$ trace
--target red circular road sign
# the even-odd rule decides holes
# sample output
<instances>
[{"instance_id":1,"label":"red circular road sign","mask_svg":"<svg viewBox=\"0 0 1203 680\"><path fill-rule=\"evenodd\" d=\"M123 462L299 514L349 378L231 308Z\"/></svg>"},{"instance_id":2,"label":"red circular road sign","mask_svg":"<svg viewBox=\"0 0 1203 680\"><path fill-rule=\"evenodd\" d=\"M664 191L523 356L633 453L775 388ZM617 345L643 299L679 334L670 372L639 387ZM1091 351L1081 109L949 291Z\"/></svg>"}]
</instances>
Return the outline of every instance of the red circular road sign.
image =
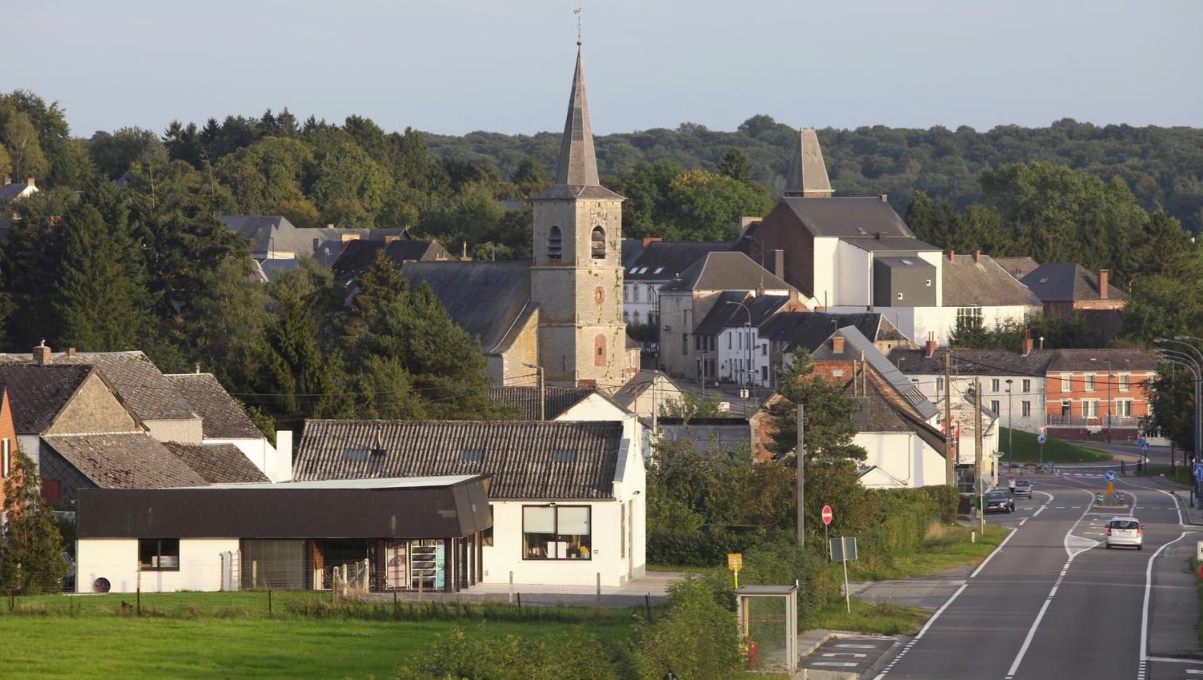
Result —
<instances>
[{"instance_id":1,"label":"red circular road sign","mask_svg":"<svg viewBox=\"0 0 1203 680\"><path fill-rule=\"evenodd\" d=\"M833 519L833 513L831 507L826 505L822 508L821 515L822 520L825 525L830 525Z\"/></svg>"}]
</instances>

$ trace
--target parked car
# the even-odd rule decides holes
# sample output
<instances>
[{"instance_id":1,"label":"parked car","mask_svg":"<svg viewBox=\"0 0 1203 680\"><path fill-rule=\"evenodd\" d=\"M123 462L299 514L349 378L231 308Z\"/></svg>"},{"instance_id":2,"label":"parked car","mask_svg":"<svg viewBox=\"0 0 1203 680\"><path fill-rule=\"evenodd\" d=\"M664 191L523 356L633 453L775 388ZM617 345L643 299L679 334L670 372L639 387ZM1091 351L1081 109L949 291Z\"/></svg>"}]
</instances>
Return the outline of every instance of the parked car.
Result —
<instances>
[{"instance_id":1,"label":"parked car","mask_svg":"<svg viewBox=\"0 0 1203 680\"><path fill-rule=\"evenodd\" d=\"M1013 497L1009 490L1003 489L995 489L985 493L983 497L984 512L996 511L1009 513L1014 512L1015 508Z\"/></svg>"},{"instance_id":2,"label":"parked car","mask_svg":"<svg viewBox=\"0 0 1203 680\"><path fill-rule=\"evenodd\" d=\"M1130 516L1126 517L1113 517L1107 524L1105 545L1107 549L1117 546L1129 546L1134 547L1138 550L1142 550L1143 538L1143 530L1141 524L1137 518Z\"/></svg>"},{"instance_id":3,"label":"parked car","mask_svg":"<svg viewBox=\"0 0 1203 680\"><path fill-rule=\"evenodd\" d=\"M1013 496L1024 496L1028 498L1032 498L1032 493L1033 485L1031 481L1027 479L1019 479L1015 481L1015 485L1012 490Z\"/></svg>"}]
</instances>

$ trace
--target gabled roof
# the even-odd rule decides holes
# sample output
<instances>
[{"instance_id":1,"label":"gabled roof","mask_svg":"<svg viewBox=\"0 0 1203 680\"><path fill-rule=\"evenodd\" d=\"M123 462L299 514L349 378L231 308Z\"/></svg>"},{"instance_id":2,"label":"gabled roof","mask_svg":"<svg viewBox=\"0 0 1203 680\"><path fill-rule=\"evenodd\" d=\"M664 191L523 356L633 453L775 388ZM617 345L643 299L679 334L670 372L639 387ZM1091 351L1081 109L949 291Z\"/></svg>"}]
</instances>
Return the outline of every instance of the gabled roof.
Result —
<instances>
[{"instance_id":1,"label":"gabled roof","mask_svg":"<svg viewBox=\"0 0 1203 680\"><path fill-rule=\"evenodd\" d=\"M578 52L563 136L553 185L541 193L536 200L568 200L576 198L620 198L617 194L601 186L599 180L594 143L591 128L581 53L578 43Z\"/></svg>"},{"instance_id":2,"label":"gabled roof","mask_svg":"<svg viewBox=\"0 0 1203 680\"><path fill-rule=\"evenodd\" d=\"M954 375L1006 375L1044 377L1056 351L1034 349L1026 356L1014 351L987 349L958 349L953 350L951 364ZM896 348L888 354L888 360L907 375L944 375L945 356L948 352L948 348L937 348L930 358L925 356L925 350Z\"/></svg>"},{"instance_id":3,"label":"gabled roof","mask_svg":"<svg viewBox=\"0 0 1203 680\"><path fill-rule=\"evenodd\" d=\"M316 230L301 231L286 218L280 215L223 215L220 219L231 230L247 239L254 254L271 259L274 253L294 253L297 257L313 254Z\"/></svg>"},{"instance_id":4,"label":"gabled roof","mask_svg":"<svg viewBox=\"0 0 1203 680\"><path fill-rule=\"evenodd\" d=\"M5 384L10 396L10 403L15 430L19 434L40 434L50 427L54 420L94 369L89 366L43 366L0 363L0 383Z\"/></svg>"},{"instance_id":5,"label":"gabled roof","mask_svg":"<svg viewBox=\"0 0 1203 680\"><path fill-rule=\"evenodd\" d=\"M816 194L823 194L830 196L833 192L815 129L801 129L796 144L791 149L791 163L785 178L784 196L799 196Z\"/></svg>"},{"instance_id":6,"label":"gabled roof","mask_svg":"<svg viewBox=\"0 0 1203 680\"><path fill-rule=\"evenodd\" d=\"M830 343L825 343L811 355L816 362L831 361L858 361L862 356L879 376L886 382L925 419L933 418L938 414L938 410L899 369L890 362L856 327L849 326L841 328L829 337L840 336L845 339L845 350L841 353L834 353Z\"/></svg>"},{"instance_id":7,"label":"gabled roof","mask_svg":"<svg viewBox=\"0 0 1203 680\"><path fill-rule=\"evenodd\" d=\"M892 384L873 367L867 380L860 380L855 376L846 383L844 391L846 395L853 396L860 402L860 409L854 418L859 431L865 433L898 432L913 432L943 456L947 448L943 433L926 422L931 416L926 416L921 411L918 417L890 399L883 390L879 380ZM864 387L863 393L856 392L858 383Z\"/></svg>"},{"instance_id":8,"label":"gabled roof","mask_svg":"<svg viewBox=\"0 0 1203 680\"><path fill-rule=\"evenodd\" d=\"M163 442L164 447L182 461L208 483L219 484L260 483L271 482L247 457L242 451L232 444L206 445L191 445L169 442Z\"/></svg>"},{"instance_id":9,"label":"gabled roof","mask_svg":"<svg viewBox=\"0 0 1203 680\"><path fill-rule=\"evenodd\" d=\"M792 211L809 231L816 236L844 238L873 237L880 233L887 237L904 237L912 239L916 237L888 202L880 197L841 197L817 198L784 197L780 202ZM931 250L940 250L932 246L927 246Z\"/></svg>"},{"instance_id":10,"label":"gabled roof","mask_svg":"<svg viewBox=\"0 0 1203 680\"><path fill-rule=\"evenodd\" d=\"M685 290L741 290L745 291L766 290L790 290L792 286L764 269L742 252L729 251L727 252L711 252L681 273L680 278L669 283L662 287L662 291Z\"/></svg>"},{"instance_id":11,"label":"gabled roof","mask_svg":"<svg viewBox=\"0 0 1203 680\"><path fill-rule=\"evenodd\" d=\"M496 401L516 406L520 409L516 419L537 421L540 419L539 388L524 386L509 386L505 387L489 387L490 398ZM544 420L553 420L595 392L595 388L585 388L544 386Z\"/></svg>"},{"instance_id":12,"label":"gabled roof","mask_svg":"<svg viewBox=\"0 0 1203 680\"><path fill-rule=\"evenodd\" d=\"M759 328L791 300L788 295L763 295L749 298L744 291L724 291L706 316L693 332L698 335L717 335L727 328L742 327L749 323L753 326Z\"/></svg>"},{"instance_id":13,"label":"gabled roof","mask_svg":"<svg viewBox=\"0 0 1203 680\"><path fill-rule=\"evenodd\" d=\"M0 201L5 203L14 201L19 198L40 191L31 179L28 183L11 182L0 187Z\"/></svg>"},{"instance_id":14,"label":"gabled roof","mask_svg":"<svg viewBox=\"0 0 1203 680\"><path fill-rule=\"evenodd\" d=\"M761 330L762 335L772 341L787 342L784 352L789 353L801 347L812 353L817 349L840 327L854 326L867 338L874 342L891 341L904 342L909 340L879 313L864 313L836 314L824 312L784 312L772 318Z\"/></svg>"},{"instance_id":15,"label":"gabled roof","mask_svg":"<svg viewBox=\"0 0 1203 680\"><path fill-rule=\"evenodd\" d=\"M493 475L488 494L493 499L600 500L612 498L619 454L623 446L622 422L546 422L512 421L481 422L307 420L293 469L296 481L390 477L464 475L478 474Z\"/></svg>"},{"instance_id":16,"label":"gabled roof","mask_svg":"<svg viewBox=\"0 0 1203 680\"><path fill-rule=\"evenodd\" d=\"M877 253L910 253L939 251L941 249L911 237L885 235L881 236L854 236L840 237L841 241L865 251ZM934 266L923 260L917 260L918 265Z\"/></svg>"},{"instance_id":17,"label":"gabled roof","mask_svg":"<svg viewBox=\"0 0 1203 680\"><path fill-rule=\"evenodd\" d=\"M990 256L981 255L979 260L973 255L954 255L951 259L945 258L942 269L943 307L993 306L1039 306L1042 302L1029 288L1011 275Z\"/></svg>"},{"instance_id":18,"label":"gabled roof","mask_svg":"<svg viewBox=\"0 0 1203 680\"><path fill-rule=\"evenodd\" d=\"M1130 371L1157 371L1158 361L1142 350L1128 349L1054 349L1054 356L1048 368L1049 372L1075 371L1100 373Z\"/></svg>"},{"instance_id":19,"label":"gabled roof","mask_svg":"<svg viewBox=\"0 0 1203 680\"><path fill-rule=\"evenodd\" d=\"M1042 302L1066 302L1104 299L1100 296L1098 275L1075 263L1049 263L1038 267L1020 279ZM1109 283L1107 300L1127 301L1127 294Z\"/></svg>"},{"instance_id":20,"label":"gabled roof","mask_svg":"<svg viewBox=\"0 0 1203 680\"><path fill-rule=\"evenodd\" d=\"M331 266L335 281L345 287L349 286L368 271L374 263L377 256L382 252L387 260L400 269L404 264L421 261L450 260L450 254L436 241L400 240L390 242L357 240L349 242Z\"/></svg>"},{"instance_id":21,"label":"gabled roof","mask_svg":"<svg viewBox=\"0 0 1203 680\"><path fill-rule=\"evenodd\" d=\"M997 257L993 258L995 262L1016 279L1020 279L1024 276L1040 266L1032 257L1026 256L1021 257Z\"/></svg>"},{"instance_id":22,"label":"gabled roof","mask_svg":"<svg viewBox=\"0 0 1203 680\"><path fill-rule=\"evenodd\" d=\"M114 488L139 489L206 485L205 479L159 442L146 433L46 436L41 438L46 444L99 488Z\"/></svg>"},{"instance_id":23,"label":"gabled roof","mask_svg":"<svg viewBox=\"0 0 1203 680\"><path fill-rule=\"evenodd\" d=\"M626 268L623 281L667 281L675 279L690 267L710 253L728 251L732 248L730 243L690 242L669 242L659 241L649 245L630 266Z\"/></svg>"},{"instance_id":24,"label":"gabled roof","mask_svg":"<svg viewBox=\"0 0 1203 680\"><path fill-rule=\"evenodd\" d=\"M620 245L621 251L621 262L624 269L625 270L632 266L635 261L642 253L646 246L643 239L635 239L627 238L622 240Z\"/></svg>"},{"instance_id":25,"label":"gabled roof","mask_svg":"<svg viewBox=\"0 0 1203 680\"><path fill-rule=\"evenodd\" d=\"M454 322L480 341L484 354L495 354L501 350L512 329L532 314L534 307L530 299L530 262L453 262L424 262L412 263L402 268L401 273L415 290L422 281L429 285Z\"/></svg>"},{"instance_id":26,"label":"gabled roof","mask_svg":"<svg viewBox=\"0 0 1203 680\"><path fill-rule=\"evenodd\" d=\"M263 435L237 401L226 391L213 374L207 373L194 373L190 374L168 374L164 376L177 392L203 420L202 430L205 439L261 439Z\"/></svg>"}]
</instances>

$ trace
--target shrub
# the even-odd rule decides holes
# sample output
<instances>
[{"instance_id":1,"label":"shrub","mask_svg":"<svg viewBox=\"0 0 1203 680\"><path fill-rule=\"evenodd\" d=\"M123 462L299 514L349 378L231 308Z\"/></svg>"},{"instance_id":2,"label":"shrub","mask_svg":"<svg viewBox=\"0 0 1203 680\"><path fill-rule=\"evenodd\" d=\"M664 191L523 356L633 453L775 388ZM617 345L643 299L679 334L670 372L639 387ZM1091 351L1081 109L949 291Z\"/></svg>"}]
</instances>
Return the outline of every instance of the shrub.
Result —
<instances>
[{"instance_id":1,"label":"shrub","mask_svg":"<svg viewBox=\"0 0 1203 680\"><path fill-rule=\"evenodd\" d=\"M467 680L560 680L564 678L578 678L582 680L616 680L617 650L610 649L597 638L575 628L548 637L536 639L521 639L511 636L499 637L481 629L477 635L469 635L460 627L437 637L407 664L399 669L396 680L444 680L448 678Z\"/></svg>"},{"instance_id":2,"label":"shrub","mask_svg":"<svg viewBox=\"0 0 1203 680\"><path fill-rule=\"evenodd\" d=\"M635 661L640 677L649 680L660 680L671 668L679 677L694 680L724 680L738 672L741 662L740 642L731 584L720 577L705 577L679 582L670 586L668 611L654 626L644 626L640 632L635 651Z\"/></svg>"}]
</instances>

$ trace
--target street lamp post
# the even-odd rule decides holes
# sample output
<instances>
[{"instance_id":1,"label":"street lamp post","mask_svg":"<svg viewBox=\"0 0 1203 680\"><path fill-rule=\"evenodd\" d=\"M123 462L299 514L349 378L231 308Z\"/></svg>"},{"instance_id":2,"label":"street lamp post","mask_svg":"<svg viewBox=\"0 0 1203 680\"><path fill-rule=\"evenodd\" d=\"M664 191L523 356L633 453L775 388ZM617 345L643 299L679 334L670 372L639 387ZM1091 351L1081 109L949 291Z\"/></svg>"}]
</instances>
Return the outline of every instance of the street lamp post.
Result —
<instances>
[{"instance_id":1,"label":"street lamp post","mask_svg":"<svg viewBox=\"0 0 1203 680\"><path fill-rule=\"evenodd\" d=\"M1200 399L1200 384L1203 380L1203 355L1198 348L1178 338L1188 336L1176 336L1176 339L1155 338L1154 343L1159 345L1170 344L1179 345L1190 349L1189 353L1178 350L1167 349L1163 347L1158 350L1162 357L1172 363L1186 367L1191 371L1195 380L1195 412L1193 456L1196 462L1203 462L1203 403Z\"/></svg>"},{"instance_id":2,"label":"street lamp post","mask_svg":"<svg viewBox=\"0 0 1203 680\"><path fill-rule=\"evenodd\" d=\"M1112 363L1109 359L1107 362L1108 370L1107 375L1108 399L1107 422L1107 440L1109 444L1112 442L1112 428L1113 412L1112 389L1112 383L1113 379L1112 372Z\"/></svg>"},{"instance_id":3,"label":"street lamp post","mask_svg":"<svg viewBox=\"0 0 1203 680\"><path fill-rule=\"evenodd\" d=\"M1006 391L1008 395L1008 442L1009 470L1014 464L1013 446L1012 393L1012 386L1013 380L1009 378L1005 382L1007 386Z\"/></svg>"}]
</instances>

